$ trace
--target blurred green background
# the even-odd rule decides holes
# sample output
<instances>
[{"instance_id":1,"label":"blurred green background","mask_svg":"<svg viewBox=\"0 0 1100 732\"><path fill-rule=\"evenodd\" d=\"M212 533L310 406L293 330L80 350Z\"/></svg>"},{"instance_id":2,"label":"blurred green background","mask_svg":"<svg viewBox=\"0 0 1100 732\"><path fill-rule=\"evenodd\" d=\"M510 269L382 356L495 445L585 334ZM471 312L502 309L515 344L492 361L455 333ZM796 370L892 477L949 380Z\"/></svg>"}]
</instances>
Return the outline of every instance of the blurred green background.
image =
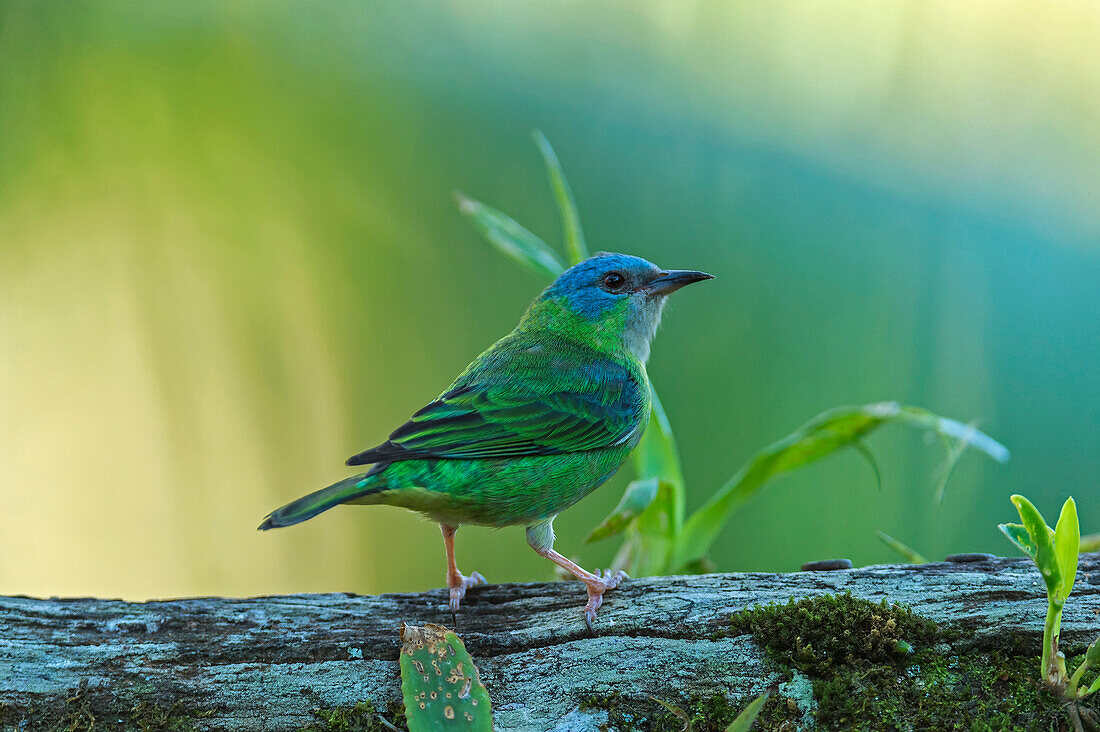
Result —
<instances>
[{"instance_id":1,"label":"blurred green background","mask_svg":"<svg viewBox=\"0 0 1100 732\"><path fill-rule=\"evenodd\" d=\"M569 175L592 248L638 253L667 267L706 269L720 278L676 297L649 363L681 446L692 509L754 452L831 406L893 398L979 425L1014 451L1003 467L975 454L963 459L941 505L933 501L931 475L943 453L905 429L874 436L885 479L880 493L860 456L850 452L779 481L738 512L712 553L721 570L790 570L807 560L845 555L859 564L897 559L873 535L879 528L934 558L956 551L1011 552L994 525L1015 516L1007 496L1022 491L1050 516L1068 493L1077 497L1084 532L1100 530L1100 42L1100 19L1092 2L611 2L332 2L52 3L0 0L0 593L147 597L205 594L418 590L443 584L443 552L437 527L397 508L340 508L298 527L260 535L254 528L273 507L344 476L343 458L380 441L512 325L541 284L487 247L454 209L456 187L507 212L552 242L560 230L531 128L545 130ZM521 530L466 528L458 536L459 565L496 581L547 579L552 567L526 548ZM557 520L560 551L606 567L617 541L582 547L581 540L618 499L628 470Z\"/></svg>"}]
</instances>

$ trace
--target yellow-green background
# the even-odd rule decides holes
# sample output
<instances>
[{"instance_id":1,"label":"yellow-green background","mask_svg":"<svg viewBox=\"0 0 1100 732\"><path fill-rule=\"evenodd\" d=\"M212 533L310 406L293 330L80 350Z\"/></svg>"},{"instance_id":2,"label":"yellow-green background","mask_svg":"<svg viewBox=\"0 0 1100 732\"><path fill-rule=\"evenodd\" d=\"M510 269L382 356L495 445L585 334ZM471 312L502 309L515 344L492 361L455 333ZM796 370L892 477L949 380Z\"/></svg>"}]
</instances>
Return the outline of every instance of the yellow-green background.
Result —
<instances>
[{"instance_id":1,"label":"yellow-green background","mask_svg":"<svg viewBox=\"0 0 1100 732\"><path fill-rule=\"evenodd\" d=\"M941 452L907 431L875 437L885 476L882 492L852 453L813 467L770 487L737 514L713 551L720 569L789 570L806 560L845 555L860 564L895 558L873 535L880 528L933 557L960 551L1010 551L994 524L1011 518L1010 492L1028 493L1049 514L1072 492L1086 531L1100 531L1100 20L1093 2L547 2L49 2L0 0L0 593L142 597L340 590L366 592L417 590L441 584L443 555L436 527L396 508L340 508L298 527L260 535L254 528L269 509L348 474L342 459L377 442L443 388L473 356L509 329L542 284L490 250L456 213L450 194L457 187L508 212L553 242L560 229L530 130L544 129L568 171L592 248L635 252L668 267L707 269L720 278L675 296L649 368L679 437L693 508L749 455L831 405L894 398L980 424L1014 451L1005 467L973 454L960 465L943 504L933 502L930 478ZM459 532L459 563L496 581L546 579L550 567L526 548L520 530L469 529ZM558 519L559 548L591 565L606 566L616 542L581 547L581 539L617 500L623 475Z\"/></svg>"}]
</instances>

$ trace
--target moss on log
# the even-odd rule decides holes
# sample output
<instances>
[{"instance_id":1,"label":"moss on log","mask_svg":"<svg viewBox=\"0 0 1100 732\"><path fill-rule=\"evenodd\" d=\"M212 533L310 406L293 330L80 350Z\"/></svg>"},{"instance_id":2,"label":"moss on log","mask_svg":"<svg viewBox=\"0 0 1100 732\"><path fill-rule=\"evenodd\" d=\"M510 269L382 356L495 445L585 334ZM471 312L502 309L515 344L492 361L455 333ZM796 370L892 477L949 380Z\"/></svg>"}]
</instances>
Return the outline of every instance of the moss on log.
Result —
<instances>
[{"instance_id":1,"label":"moss on log","mask_svg":"<svg viewBox=\"0 0 1100 732\"><path fill-rule=\"evenodd\" d=\"M457 618L458 632L481 669L499 730L681 729L684 723L654 698L681 708L698 730L721 729L752 697L773 689L759 729L1073 729L1064 708L1038 686L1036 670L1046 602L1040 579L1029 561L976 556L924 565L887 565L828 572L717 574L632 580L608 596L594 634L588 634L580 612L584 591L575 583L493 585L471 589ZM0 728L24 730L357 730L402 728L397 629L401 623L451 622L443 590L419 594L367 596L336 594L235 599L203 598L137 603L96 599L0 598ZM1082 555L1076 587L1064 614L1061 643L1068 656L1079 653L1100 633L1100 554Z\"/></svg>"}]
</instances>

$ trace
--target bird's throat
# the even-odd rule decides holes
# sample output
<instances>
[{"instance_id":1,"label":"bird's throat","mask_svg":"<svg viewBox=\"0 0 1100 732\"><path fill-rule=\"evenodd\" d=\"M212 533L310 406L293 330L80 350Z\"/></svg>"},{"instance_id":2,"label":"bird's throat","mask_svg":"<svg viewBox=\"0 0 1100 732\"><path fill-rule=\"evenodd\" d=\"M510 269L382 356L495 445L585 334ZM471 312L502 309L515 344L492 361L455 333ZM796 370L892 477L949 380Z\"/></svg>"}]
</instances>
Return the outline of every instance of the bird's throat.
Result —
<instances>
[{"instance_id":1,"label":"bird's throat","mask_svg":"<svg viewBox=\"0 0 1100 732\"><path fill-rule=\"evenodd\" d=\"M660 321L664 299L647 299L641 302L624 299L596 318L586 316L573 310L565 303L555 299L536 301L524 315L518 327L522 330L537 330L544 329L608 354L627 353L642 363L646 362L650 353L650 345Z\"/></svg>"}]
</instances>

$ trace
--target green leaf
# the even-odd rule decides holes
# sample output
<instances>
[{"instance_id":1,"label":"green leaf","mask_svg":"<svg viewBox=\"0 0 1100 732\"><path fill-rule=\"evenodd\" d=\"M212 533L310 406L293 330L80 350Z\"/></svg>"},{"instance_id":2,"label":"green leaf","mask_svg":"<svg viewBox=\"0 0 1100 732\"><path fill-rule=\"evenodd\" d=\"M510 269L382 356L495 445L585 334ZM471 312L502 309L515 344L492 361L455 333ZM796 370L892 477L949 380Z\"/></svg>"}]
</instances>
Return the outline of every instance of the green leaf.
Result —
<instances>
[{"instance_id":1,"label":"green leaf","mask_svg":"<svg viewBox=\"0 0 1100 732\"><path fill-rule=\"evenodd\" d=\"M935 500L941 503L945 494L947 484L956 466L968 447L968 443L962 439L956 439L940 433L941 441L945 450L945 458L935 472L936 479Z\"/></svg>"},{"instance_id":2,"label":"green leaf","mask_svg":"<svg viewBox=\"0 0 1100 732\"><path fill-rule=\"evenodd\" d=\"M545 135L540 130L534 130L532 134L544 160L554 197L561 217L566 250L571 264L575 264L589 257L585 242L578 211L569 186L556 154Z\"/></svg>"},{"instance_id":3,"label":"green leaf","mask_svg":"<svg viewBox=\"0 0 1100 732\"><path fill-rule=\"evenodd\" d=\"M1100 638L1099 638L1089 646L1086 652L1086 662L1090 665L1095 666L1100 665Z\"/></svg>"},{"instance_id":4,"label":"green leaf","mask_svg":"<svg viewBox=\"0 0 1100 732\"><path fill-rule=\"evenodd\" d=\"M1038 546L1032 539L1026 528L1020 524L1009 523L1007 524L1000 524L999 528L1005 535L1011 541L1029 557L1034 561L1037 561Z\"/></svg>"},{"instance_id":5,"label":"green leaf","mask_svg":"<svg viewBox=\"0 0 1100 732\"><path fill-rule=\"evenodd\" d=\"M765 693L750 703L726 729L726 732L748 732L748 731L765 705L770 695L770 691Z\"/></svg>"},{"instance_id":6,"label":"green leaf","mask_svg":"<svg viewBox=\"0 0 1100 732\"><path fill-rule=\"evenodd\" d=\"M866 459L873 473L877 490L881 491L882 487L882 478L877 458L870 445L860 438L852 443L852 447L861 455Z\"/></svg>"},{"instance_id":7,"label":"green leaf","mask_svg":"<svg viewBox=\"0 0 1100 732\"><path fill-rule=\"evenodd\" d=\"M650 390L652 404L649 422L641 440L630 456L637 480L655 478L660 481L657 497L636 521L637 535L627 572L635 577L667 573L672 552L683 525L685 508L684 484L677 447L667 416L655 391Z\"/></svg>"},{"instance_id":8,"label":"green leaf","mask_svg":"<svg viewBox=\"0 0 1100 732\"><path fill-rule=\"evenodd\" d=\"M686 521L671 564L674 570L704 555L736 509L770 480L855 444L882 424L899 424L961 440L1001 462L1008 458L1008 451L1004 446L975 428L912 406L903 406L893 401L855 406L840 407L823 413L789 436L760 451L703 506Z\"/></svg>"},{"instance_id":9,"label":"green leaf","mask_svg":"<svg viewBox=\"0 0 1100 732\"><path fill-rule=\"evenodd\" d=\"M468 218L476 230L497 249L529 271L545 279L554 279L564 271L565 266L558 256L545 242L507 215L460 192L456 192L455 196L460 212Z\"/></svg>"},{"instance_id":10,"label":"green leaf","mask_svg":"<svg viewBox=\"0 0 1100 732\"><path fill-rule=\"evenodd\" d=\"M591 532L585 542L593 542L620 533L638 516L647 509L657 496L660 480L657 476L633 481L627 486L620 501L613 511L604 519L602 523Z\"/></svg>"},{"instance_id":11,"label":"green leaf","mask_svg":"<svg viewBox=\"0 0 1100 732\"><path fill-rule=\"evenodd\" d=\"M658 477L674 482L683 482L678 452L669 421L657 394L651 387L651 410L649 422L641 440L631 455L635 470L640 477Z\"/></svg>"},{"instance_id":12,"label":"green leaf","mask_svg":"<svg viewBox=\"0 0 1100 732\"><path fill-rule=\"evenodd\" d=\"M879 539L885 544L905 558L909 563L916 564L928 563L928 560L916 551L899 541L879 530L876 533Z\"/></svg>"},{"instance_id":13,"label":"green leaf","mask_svg":"<svg viewBox=\"0 0 1100 732\"><path fill-rule=\"evenodd\" d=\"M1054 548L1060 573L1061 583L1058 595L1064 601L1070 594L1074 584L1078 563L1080 544L1079 523L1074 499L1070 497L1064 503L1054 531Z\"/></svg>"},{"instance_id":14,"label":"green leaf","mask_svg":"<svg viewBox=\"0 0 1100 732\"><path fill-rule=\"evenodd\" d=\"M661 480L656 500L636 519L633 530L638 539L638 552L634 563L628 573L632 572L632 576L644 576L664 574L676 537L676 531L673 520L674 507L676 502L673 484Z\"/></svg>"},{"instance_id":15,"label":"green leaf","mask_svg":"<svg viewBox=\"0 0 1100 732\"><path fill-rule=\"evenodd\" d=\"M1000 463L1006 462L1010 456L1008 449L1000 443L971 425L937 415L929 411L916 407L899 405L895 402L887 402L874 405L867 405L883 415L884 420L906 425L914 428L927 430L942 437L953 438L963 446L978 449Z\"/></svg>"},{"instance_id":16,"label":"green leaf","mask_svg":"<svg viewBox=\"0 0 1100 732\"><path fill-rule=\"evenodd\" d=\"M1046 523L1039 511L1022 495L1012 495L1011 500L1016 507L1022 522L1036 548L1035 561L1047 587L1049 598L1057 598L1062 579L1058 559L1055 553L1053 541L1054 532Z\"/></svg>"},{"instance_id":17,"label":"green leaf","mask_svg":"<svg viewBox=\"0 0 1100 732\"><path fill-rule=\"evenodd\" d=\"M639 479L656 477L665 482L682 488L683 479L678 450L669 421L657 394L651 387L651 409L649 421L642 438L630 455L636 475ZM683 508L681 504L680 511L681 519Z\"/></svg>"},{"instance_id":18,"label":"green leaf","mask_svg":"<svg viewBox=\"0 0 1100 732\"><path fill-rule=\"evenodd\" d=\"M401 684L407 722L410 732L427 732L453 730L492 732L492 722L489 696L479 677L479 672L462 642L453 632L434 623L420 626L401 625L400 634L402 646L399 656L400 660Z\"/></svg>"}]
</instances>

